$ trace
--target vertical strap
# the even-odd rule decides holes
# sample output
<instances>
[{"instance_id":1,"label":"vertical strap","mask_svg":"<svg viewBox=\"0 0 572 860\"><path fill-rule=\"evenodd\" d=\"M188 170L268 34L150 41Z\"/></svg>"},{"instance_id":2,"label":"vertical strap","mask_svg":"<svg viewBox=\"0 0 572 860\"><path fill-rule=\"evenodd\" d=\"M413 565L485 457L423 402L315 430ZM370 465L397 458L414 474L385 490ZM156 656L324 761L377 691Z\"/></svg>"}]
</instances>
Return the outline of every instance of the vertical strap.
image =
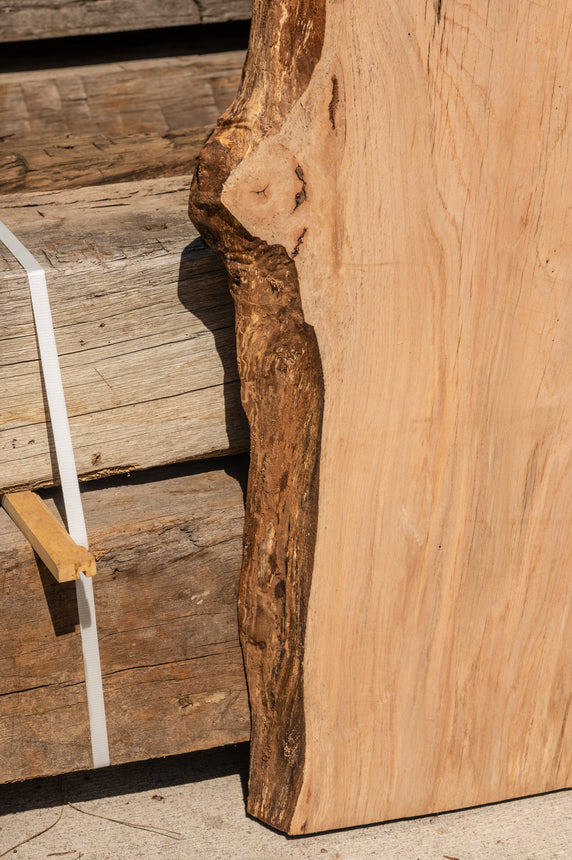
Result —
<instances>
[{"instance_id":1,"label":"vertical strap","mask_svg":"<svg viewBox=\"0 0 572 860\"><path fill-rule=\"evenodd\" d=\"M69 534L76 543L88 548L88 542L60 369L44 270L22 243L0 221L0 240L11 252L27 272L45 386ZM109 751L92 579L80 573L76 586L90 725L93 762L94 767L109 766Z\"/></svg>"}]
</instances>

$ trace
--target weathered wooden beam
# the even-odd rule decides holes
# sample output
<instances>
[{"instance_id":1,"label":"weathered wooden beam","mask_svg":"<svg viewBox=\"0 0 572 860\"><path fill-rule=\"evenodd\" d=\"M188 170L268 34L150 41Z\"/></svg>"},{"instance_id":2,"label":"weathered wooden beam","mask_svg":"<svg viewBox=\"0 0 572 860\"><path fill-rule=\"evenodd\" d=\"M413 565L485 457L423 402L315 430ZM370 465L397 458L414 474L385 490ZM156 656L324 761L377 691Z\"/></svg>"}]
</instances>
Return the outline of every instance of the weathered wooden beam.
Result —
<instances>
[{"instance_id":1,"label":"weathered wooden beam","mask_svg":"<svg viewBox=\"0 0 572 860\"><path fill-rule=\"evenodd\" d=\"M128 137L95 133L83 135L67 135L39 139L36 135L19 137L0 143L0 193L75 188L166 176L185 175L212 130L210 125L198 128L182 129L176 134L155 135L151 134L135 134Z\"/></svg>"},{"instance_id":2,"label":"weathered wooden beam","mask_svg":"<svg viewBox=\"0 0 572 860\"><path fill-rule=\"evenodd\" d=\"M212 23L250 18L251 10L251 0L191 0L185 3L177 0L78 0L0 0L0 42L52 38L79 35Z\"/></svg>"},{"instance_id":3,"label":"weathered wooden beam","mask_svg":"<svg viewBox=\"0 0 572 860\"><path fill-rule=\"evenodd\" d=\"M171 468L163 479L148 474L102 486L87 485L82 494L91 549L99 561L94 587L112 764L244 741L249 737L249 714L237 626L236 605L242 541L244 461L230 457L222 469L207 463L207 471ZM89 727L74 583L56 583L4 511L0 513L0 783L91 767Z\"/></svg>"},{"instance_id":4,"label":"weathered wooden beam","mask_svg":"<svg viewBox=\"0 0 572 860\"><path fill-rule=\"evenodd\" d=\"M51 193L2 197L2 219L45 266L78 471L84 477L150 467L170 462L245 451L248 447L248 431L241 407L235 352L234 314L223 267L186 220L188 186L185 178L154 180ZM0 310L0 490L52 484L56 479L27 281L22 269L2 246L0 250L1 305Z\"/></svg>"},{"instance_id":5,"label":"weathered wooden beam","mask_svg":"<svg viewBox=\"0 0 572 860\"><path fill-rule=\"evenodd\" d=\"M184 57L174 57L58 69L3 74L0 78L0 192L52 190L161 176L188 174L192 169L194 160L220 114L230 103L239 85L244 51L229 51L223 53Z\"/></svg>"},{"instance_id":6,"label":"weathered wooden beam","mask_svg":"<svg viewBox=\"0 0 572 860\"><path fill-rule=\"evenodd\" d=\"M542 4L409 0L287 0L274 4L257 0L243 86L201 155L190 208L194 221L225 257L237 309L238 359L252 442L240 603L241 630L253 715L249 811L276 827L298 834L446 810L566 787L572 784L570 589L572 566L572 353L570 337L572 260L572 126L570 122L572 1Z\"/></svg>"}]
</instances>

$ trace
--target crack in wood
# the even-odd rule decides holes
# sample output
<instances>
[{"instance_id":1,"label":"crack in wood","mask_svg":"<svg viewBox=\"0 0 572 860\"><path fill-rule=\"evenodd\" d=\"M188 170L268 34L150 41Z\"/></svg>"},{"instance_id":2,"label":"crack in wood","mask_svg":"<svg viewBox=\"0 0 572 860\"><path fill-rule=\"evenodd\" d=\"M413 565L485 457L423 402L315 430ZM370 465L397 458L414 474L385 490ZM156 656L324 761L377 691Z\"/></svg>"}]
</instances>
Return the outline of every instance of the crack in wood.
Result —
<instances>
[{"instance_id":1,"label":"crack in wood","mask_svg":"<svg viewBox=\"0 0 572 860\"><path fill-rule=\"evenodd\" d=\"M296 244L291 254L291 257L294 258L299 254L301 246L305 237L307 232L307 228L305 227L300 234L296 242Z\"/></svg>"},{"instance_id":2,"label":"crack in wood","mask_svg":"<svg viewBox=\"0 0 572 860\"><path fill-rule=\"evenodd\" d=\"M339 101L339 83L336 75L333 75L331 79L332 87L332 94L328 109L330 123L333 130L336 131L336 113Z\"/></svg>"},{"instance_id":3,"label":"crack in wood","mask_svg":"<svg viewBox=\"0 0 572 860\"><path fill-rule=\"evenodd\" d=\"M130 672L144 671L165 666L178 665L185 665L224 654L229 648L223 648L222 650L212 651L202 654L198 654L183 660L166 660L155 663L149 663L138 665L123 667L119 669L107 672L103 671L103 678L105 679Z\"/></svg>"},{"instance_id":4,"label":"crack in wood","mask_svg":"<svg viewBox=\"0 0 572 860\"><path fill-rule=\"evenodd\" d=\"M305 202L307 198L306 187L306 183L303 170L300 164L298 164L295 170L295 174L302 183L302 188L295 196L295 202L294 211L301 205Z\"/></svg>"}]
</instances>

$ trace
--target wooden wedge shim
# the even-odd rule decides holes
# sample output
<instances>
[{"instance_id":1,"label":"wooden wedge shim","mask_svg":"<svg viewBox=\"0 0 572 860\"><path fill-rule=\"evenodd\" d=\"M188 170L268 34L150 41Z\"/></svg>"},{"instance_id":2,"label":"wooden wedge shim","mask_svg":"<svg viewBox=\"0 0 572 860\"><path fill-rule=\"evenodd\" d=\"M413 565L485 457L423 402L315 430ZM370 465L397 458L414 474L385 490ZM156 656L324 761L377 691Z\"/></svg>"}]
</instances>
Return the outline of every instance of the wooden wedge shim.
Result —
<instances>
[{"instance_id":1,"label":"wooden wedge shim","mask_svg":"<svg viewBox=\"0 0 572 860\"><path fill-rule=\"evenodd\" d=\"M540 5L479 0L355 0L255 0L250 46L240 91L202 151L191 192L190 216L207 241L223 254L236 307L238 363L252 446L238 615L253 719L248 810L289 833L304 833L475 805L564 787L572 784L570 583L572 568L572 238L571 0Z\"/></svg>"},{"instance_id":2,"label":"wooden wedge shim","mask_svg":"<svg viewBox=\"0 0 572 860\"><path fill-rule=\"evenodd\" d=\"M5 494L2 498L2 505L58 582L64 582L78 579L81 571L88 577L96 574L96 564L93 555L85 548L75 543L61 523L37 494L29 491Z\"/></svg>"}]
</instances>

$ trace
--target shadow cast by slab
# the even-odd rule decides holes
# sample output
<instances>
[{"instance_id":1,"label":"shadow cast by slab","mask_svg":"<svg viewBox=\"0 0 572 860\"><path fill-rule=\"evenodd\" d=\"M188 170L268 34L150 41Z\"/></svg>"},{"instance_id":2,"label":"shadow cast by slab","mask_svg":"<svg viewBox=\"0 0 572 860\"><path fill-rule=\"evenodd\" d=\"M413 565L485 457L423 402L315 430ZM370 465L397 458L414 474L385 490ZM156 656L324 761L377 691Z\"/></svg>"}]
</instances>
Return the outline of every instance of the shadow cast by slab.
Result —
<instances>
[{"instance_id":1,"label":"shadow cast by slab","mask_svg":"<svg viewBox=\"0 0 572 860\"><path fill-rule=\"evenodd\" d=\"M226 271L219 256L199 237L184 248L180 260L178 284L178 298L187 311L200 320L213 336L214 344L222 365L226 432L228 439L228 453L241 453L249 450L249 429L240 398L240 383L237 364L234 307L229 289ZM242 470L235 474L233 463L226 456L221 463L229 475L238 479L245 495L246 487ZM189 362L189 376L192 377L193 369Z\"/></svg>"}]
</instances>

